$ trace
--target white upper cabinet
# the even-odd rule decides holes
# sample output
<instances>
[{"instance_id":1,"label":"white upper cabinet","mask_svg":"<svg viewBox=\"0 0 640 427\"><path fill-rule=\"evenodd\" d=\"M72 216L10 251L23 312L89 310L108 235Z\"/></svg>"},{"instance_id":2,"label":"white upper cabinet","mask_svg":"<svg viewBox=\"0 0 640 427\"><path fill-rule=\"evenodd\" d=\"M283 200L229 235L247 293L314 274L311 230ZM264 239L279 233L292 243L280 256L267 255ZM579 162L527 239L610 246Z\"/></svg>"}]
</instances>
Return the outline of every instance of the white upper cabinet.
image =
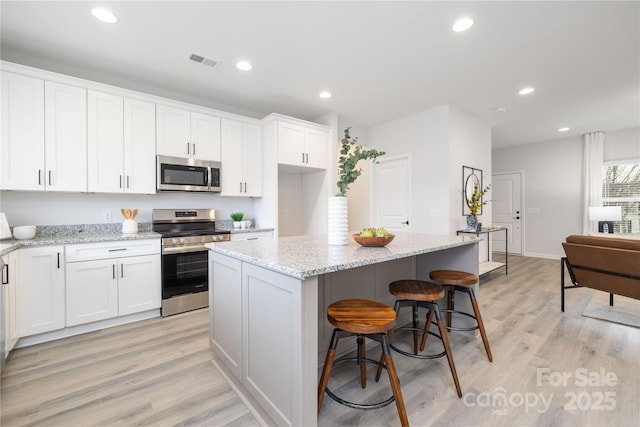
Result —
<instances>
[{"instance_id":1,"label":"white upper cabinet","mask_svg":"<svg viewBox=\"0 0 640 427\"><path fill-rule=\"evenodd\" d=\"M262 143L261 126L228 119L221 119L222 156L221 177L221 195L231 196L262 197Z\"/></svg>"},{"instance_id":2,"label":"white upper cabinet","mask_svg":"<svg viewBox=\"0 0 640 427\"><path fill-rule=\"evenodd\" d=\"M155 104L147 102L124 98L124 170L125 182L124 191L130 193L154 194L156 190L155 185L156 174L155 167L156 121Z\"/></svg>"},{"instance_id":3,"label":"white upper cabinet","mask_svg":"<svg viewBox=\"0 0 640 427\"><path fill-rule=\"evenodd\" d=\"M2 167L0 188L14 190L83 191L87 191L87 134L86 89L15 74L2 71Z\"/></svg>"},{"instance_id":4,"label":"white upper cabinet","mask_svg":"<svg viewBox=\"0 0 640 427\"><path fill-rule=\"evenodd\" d=\"M155 193L155 104L134 100L110 94L89 90L88 97L88 188L89 192L117 193L135 193L150 194Z\"/></svg>"},{"instance_id":5,"label":"white upper cabinet","mask_svg":"<svg viewBox=\"0 0 640 427\"><path fill-rule=\"evenodd\" d=\"M193 158L203 160L220 161L221 154L220 139L220 118L164 105L157 105L157 137L156 148L157 154L185 158Z\"/></svg>"},{"instance_id":6,"label":"white upper cabinet","mask_svg":"<svg viewBox=\"0 0 640 427\"><path fill-rule=\"evenodd\" d=\"M124 153L123 142L124 138L123 109L123 97L88 90L88 191L93 192L122 192L123 184L123 157Z\"/></svg>"},{"instance_id":7,"label":"white upper cabinet","mask_svg":"<svg viewBox=\"0 0 640 427\"><path fill-rule=\"evenodd\" d=\"M45 163L46 173L44 177L46 191L60 191L87 192L87 106L86 89L47 81L45 85Z\"/></svg>"},{"instance_id":8,"label":"white upper cabinet","mask_svg":"<svg viewBox=\"0 0 640 427\"><path fill-rule=\"evenodd\" d=\"M328 132L319 129L305 128L305 139L306 165L309 167L313 167L323 169L327 168L328 133Z\"/></svg>"},{"instance_id":9,"label":"white upper cabinet","mask_svg":"<svg viewBox=\"0 0 640 427\"><path fill-rule=\"evenodd\" d=\"M44 167L44 80L19 75L2 71L1 76L1 137L1 154L0 188L12 190L40 190L45 189L42 174Z\"/></svg>"},{"instance_id":10,"label":"white upper cabinet","mask_svg":"<svg viewBox=\"0 0 640 427\"><path fill-rule=\"evenodd\" d=\"M298 166L319 169L326 169L327 166L328 132L322 130L283 121L278 121L278 164Z\"/></svg>"},{"instance_id":11,"label":"white upper cabinet","mask_svg":"<svg viewBox=\"0 0 640 427\"><path fill-rule=\"evenodd\" d=\"M193 146L192 151L192 157L202 160L221 161L221 119L218 117L192 112L191 115L191 142Z\"/></svg>"}]
</instances>

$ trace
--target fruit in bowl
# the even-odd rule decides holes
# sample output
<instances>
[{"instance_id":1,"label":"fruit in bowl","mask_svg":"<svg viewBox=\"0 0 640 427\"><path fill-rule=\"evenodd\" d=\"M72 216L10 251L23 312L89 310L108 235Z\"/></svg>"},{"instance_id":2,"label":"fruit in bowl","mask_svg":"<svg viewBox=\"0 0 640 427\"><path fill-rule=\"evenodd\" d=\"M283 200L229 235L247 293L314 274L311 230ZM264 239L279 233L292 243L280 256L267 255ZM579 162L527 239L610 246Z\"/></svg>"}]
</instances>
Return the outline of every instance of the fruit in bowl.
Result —
<instances>
[{"instance_id":1,"label":"fruit in bowl","mask_svg":"<svg viewBox=\"0 0 640 427\"><path fill-rule=\"evenodd\" d=\"M353 237L356 242L363 246L372 247L380 247L385 246L393 240L395 236L387 231L387 230L381 227L379 228L365 228L358 234L354 234Z\"/></svg>"}]
</instances>

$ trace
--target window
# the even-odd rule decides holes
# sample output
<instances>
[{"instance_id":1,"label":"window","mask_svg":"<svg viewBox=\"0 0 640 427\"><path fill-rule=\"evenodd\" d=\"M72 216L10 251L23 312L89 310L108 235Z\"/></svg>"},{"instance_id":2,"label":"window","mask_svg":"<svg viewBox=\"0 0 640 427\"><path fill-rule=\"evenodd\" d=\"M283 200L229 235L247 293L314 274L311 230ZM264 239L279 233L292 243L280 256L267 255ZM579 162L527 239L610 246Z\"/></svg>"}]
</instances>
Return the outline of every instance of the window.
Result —
<instances>
[{"instance_id":1,"label":"window","mask_svg":"<svg viewBox=\"0 0 640 427\"><path fill-rule=\"evenodd\" d=\"M608 162L603 165L603 206L622 206L622 221L616 221L614 224L614 231L621 233L636 233L640 232L640 160Z\"/></svg>"}]
</instances>

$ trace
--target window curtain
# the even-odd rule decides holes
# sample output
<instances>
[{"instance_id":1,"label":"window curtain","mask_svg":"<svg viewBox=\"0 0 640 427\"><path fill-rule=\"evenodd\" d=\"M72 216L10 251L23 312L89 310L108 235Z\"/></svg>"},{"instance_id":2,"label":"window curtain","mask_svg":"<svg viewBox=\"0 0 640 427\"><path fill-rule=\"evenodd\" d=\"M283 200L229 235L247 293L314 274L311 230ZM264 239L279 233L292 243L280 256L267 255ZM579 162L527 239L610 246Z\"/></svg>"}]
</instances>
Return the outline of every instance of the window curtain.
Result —
<instances>
[{"instance_id":1,"label":"window curtain","mask_svg":"<svg viewBox=\"0 0 640 427\"><path fill-rule=\"evenodd\" d=\"M588 234L596 230L596 226L589 220L589 207L594 206L602 206L602 171L604 155L604 132L593 132L583 135L584 148L583 171L584 192L583 197L583 221L582 234Z\"/></svg>"}]
</instances>

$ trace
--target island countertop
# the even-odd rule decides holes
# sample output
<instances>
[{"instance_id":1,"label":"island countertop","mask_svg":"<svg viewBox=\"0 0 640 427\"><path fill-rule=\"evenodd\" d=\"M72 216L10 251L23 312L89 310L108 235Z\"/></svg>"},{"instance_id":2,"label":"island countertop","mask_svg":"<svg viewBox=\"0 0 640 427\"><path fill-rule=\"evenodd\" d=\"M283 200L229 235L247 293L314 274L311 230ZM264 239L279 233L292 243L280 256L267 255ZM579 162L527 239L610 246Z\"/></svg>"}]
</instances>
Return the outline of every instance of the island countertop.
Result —
<instances>
[{"instance_id":1,"label":"island countertop","mask_svg":"<svg viewBox=\"0 0 640 427\"><path fill-rule=\"evenodd\" d=\"M219 253L299 279L397 259L477 243L480 239L474 236L455 236L414 233L396 233L394 240L384 247L362 247L350 238L348 245L340 246L327 245L327 235L311 236L297 236L247 241L237 241L218 243L209 243L204 245L214 252Z\"/></svg>"}]
</instances>

